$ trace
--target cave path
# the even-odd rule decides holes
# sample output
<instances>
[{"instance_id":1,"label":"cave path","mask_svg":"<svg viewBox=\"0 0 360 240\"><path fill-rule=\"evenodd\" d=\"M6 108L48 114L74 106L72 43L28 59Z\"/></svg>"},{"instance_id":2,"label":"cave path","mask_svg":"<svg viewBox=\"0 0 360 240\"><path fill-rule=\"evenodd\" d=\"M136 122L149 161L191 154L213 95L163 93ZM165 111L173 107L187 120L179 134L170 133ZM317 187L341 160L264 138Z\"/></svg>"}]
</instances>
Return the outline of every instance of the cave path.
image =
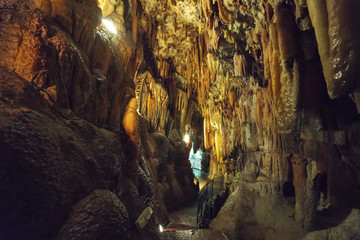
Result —
<instances>
[{"instance_id":1,"label":"cave path","mask_svg":"<svg viewBox=\"0 0 360 240\"><path fill-rule=\"evenodd\" d=\"M185 206L170 213L169 217L170 221L169 225L161 234L161 239L167 240L196 239L219 240L226 240L228 239L225 234L220 231L211 229L202 229L198 228L196 223L197 203L198 199L194 199L192 202ZM200 189L205 186L208 181L207 174L203 171L193 169L193 173L199 182Z\"/></svg>"}]
</instances>

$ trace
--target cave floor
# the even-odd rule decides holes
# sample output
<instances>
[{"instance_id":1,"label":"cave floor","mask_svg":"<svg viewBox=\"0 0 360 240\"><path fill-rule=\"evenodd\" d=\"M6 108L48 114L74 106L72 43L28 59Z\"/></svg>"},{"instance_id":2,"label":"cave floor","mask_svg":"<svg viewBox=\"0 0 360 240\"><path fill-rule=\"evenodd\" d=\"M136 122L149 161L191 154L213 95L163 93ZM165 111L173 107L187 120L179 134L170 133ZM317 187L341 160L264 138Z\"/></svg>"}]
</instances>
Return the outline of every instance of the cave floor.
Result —
<instances>
[{"instance_id":1,"label":"cave floor","mask_svg":"<svg viewBox=\"0 0 360 240\"><path fill-rule=\"evenodd\" d=\"M183 230L173 231L163 232L160 239L169 240L197 239L218 240L224 240L229 239L219 231L210 229L195 229L193 230Z\"/></svg>"},{"instance_id":2,"label":"cave floor","mask_svg":"<svg viewBox=\"0 0 360 240\"><path fill-rule=\"evenodd\" d=\"M178 240L183 239L197 239L220 240L224 240L228 239L221 231L210 229L201 229L197 228L196 223L196 213L197 199L188 205L175 211L171 212L169 216L170 222L168 226L161 235L161 239L167 240L167 239L171 240L174 239Z\"/></svg>"},{"instance_id":3,"label":"cave floor","mask_svg":"<svg viewBox=\"0 0 360 240\"><path fill-rule=\"evenodd\" d=\"M224 240L228 239L221 231L210 229L201 229L197 227L196 219L197 207L197 198L193 201L185 206L170 213L169 217L170 221L167 227L161 235L161 239L193 239ZM208 181L206 172L195 169L192 170L195 176L199 181L199 185L200 189L205 186Z\"/></svg>"}]
</instances>

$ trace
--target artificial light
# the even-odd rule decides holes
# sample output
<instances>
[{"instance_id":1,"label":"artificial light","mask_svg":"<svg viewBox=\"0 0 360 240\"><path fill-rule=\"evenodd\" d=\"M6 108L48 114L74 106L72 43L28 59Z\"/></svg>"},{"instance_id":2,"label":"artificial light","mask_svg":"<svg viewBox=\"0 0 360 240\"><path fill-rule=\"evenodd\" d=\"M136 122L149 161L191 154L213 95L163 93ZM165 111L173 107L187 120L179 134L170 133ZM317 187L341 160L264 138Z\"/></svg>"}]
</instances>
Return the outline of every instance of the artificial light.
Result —
<instances>
[{"instance_id":1,"label":"artificial light","mask_svg":"<svg viewBox=\"0 0 360 240\"><path fill-rule=\"evenodd\" d=\"M163 229L162 225L159 225L159 231L162 232L163 232Z\"/></svg>"},{"instance_id":2,"label":"artificial light","mask_svg":"<svg viewBox=\"0 0 360 240\"><path fill-rule=\"evenodd\" d=\"M116 34L117 34L117 31L115 26L112 21L106 19L102 19L102 22L103 24L111 33Z\"/></svg>"},{"instance_id":3,"label":"artificial light","mask_svg":"<svg viewBox=\"0 0 360 240\"><path fill-rule=\"evenodd\" d=\"M184 142L188 144L190 141L190 137L187 133L184 137L184 139L182 140L186 141Z\"/></svg>"}]
</instances>

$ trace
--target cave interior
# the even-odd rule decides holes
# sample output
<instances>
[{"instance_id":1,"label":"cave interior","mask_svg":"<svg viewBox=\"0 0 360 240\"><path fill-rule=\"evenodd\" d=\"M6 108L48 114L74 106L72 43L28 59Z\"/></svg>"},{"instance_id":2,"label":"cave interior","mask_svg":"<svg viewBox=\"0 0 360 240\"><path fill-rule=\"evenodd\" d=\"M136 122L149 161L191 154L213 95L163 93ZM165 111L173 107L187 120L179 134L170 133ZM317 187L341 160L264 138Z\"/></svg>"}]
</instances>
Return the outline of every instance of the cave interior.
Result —
<instances>
[{"instance_id":1,"label":"cave interior","mask_svg":"<svg viewBox=\"0 0 360 240\"><path fill-rule=\"evenodd\" d=\"M223 239L258 240L360 240L360 30L360 0L38 0L0 0L0 240L17 240Z\"/></svg>"}]
</instances>

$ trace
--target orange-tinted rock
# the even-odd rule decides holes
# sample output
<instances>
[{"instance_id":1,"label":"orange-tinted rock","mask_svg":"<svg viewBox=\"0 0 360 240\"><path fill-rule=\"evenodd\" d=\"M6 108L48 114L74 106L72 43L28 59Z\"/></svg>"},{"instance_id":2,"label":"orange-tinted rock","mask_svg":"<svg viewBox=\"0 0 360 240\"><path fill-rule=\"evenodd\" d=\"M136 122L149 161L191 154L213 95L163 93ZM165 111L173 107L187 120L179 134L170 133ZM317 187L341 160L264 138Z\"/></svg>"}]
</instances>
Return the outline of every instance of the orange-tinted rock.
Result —
<instances>
[{"instance_id":1,"label":"orange-tinted rock","mask_svg":"<svg viewBox=\"0 0 360 240\"><path fill-rule=\"evenodd\" d=\"M138 124L137 102L136 98L132 98L129 102L126 108L125 113L123 119L123 126L127 135L132 138L134 138Z\"/></svg>"},{"instance_id":2,"label":"orange-tinted rock","mask_svg":"<svg viewBox=\"0 0 360 240\"><path fill-rule=\"evenodd\" d=\"M358 36L353 24L345 28L355 10L349 11L349 16L343 16L349 0L334 5L335 1L307 1L316 37L315 41L309 22L304 0L284 1L247 0L155 1L98 1L105 17L113 21L119 34L113 35L102 26L100 11L94 0L72 1L23 1L9 0L0 2L0 66L16 73L6 85L6 90L0 99L3 107L21 97L27 100L20 106L45 105L34 109L61 122L64 116L72 127L72 119L81 118L108 130L103 134L120 137L121 141L114 144L126 159L120 166L128 170L116 180L100 186L114 192L129 209L129 220L133 223L141 212L145 199L155 200L154 223L166 222L164 199L169 208L182 204L183 197L193 197L195 193L188 155L190 149L182 142L183 135L191 129L194 146L209 149L210 178L217 180L224 179L224 184L231 192L239 189L231 199L238 198L236 202L228 203L217 221L223 223L235 219L226 227L234 239L247 237L252 238L297 239L306 231L300 226L311 227L318 198L316 170L321 172L321 200L318 207L327 208L326 203L353 207L358 199L358 132L356 107L359 103L356 94L329 101L326 91L333 85L334 94L345 95L356 90L356 55L346 54L357 48L351 36ZM75 149L74 159L86 159L88 153L101 155L109 147L96 143L76 144L83 139L96 139L100 129L87 126L83 128L76 125L75 148L67 147L65 152ZM34 85L44 98L40 101L27 87L29 94L13 93L24 85L14 84L14 76ZM350 67L344 72L348 77L332 81L327 72L343 68L342 63ZM65 229L72 230L71 225L81 230L75 213ZM296 156L305 164L291 167L289 156ZM343 62L331 69L326 61L338 58ZM292 181L296 189L296 203L292 202ZM115 169L120 168L116 159L109 166ZM335 40L340 40L339 51L334 46ZM114 146L104 136L106 145ZM331 37L327 24L331 22ZM297 223L292 219L295 210ZM30 152L38 146L30 145ZM97 133L88 136L82 132ZM81 195L77 201L87 196Z\"/></svg>"}]
</instances>

